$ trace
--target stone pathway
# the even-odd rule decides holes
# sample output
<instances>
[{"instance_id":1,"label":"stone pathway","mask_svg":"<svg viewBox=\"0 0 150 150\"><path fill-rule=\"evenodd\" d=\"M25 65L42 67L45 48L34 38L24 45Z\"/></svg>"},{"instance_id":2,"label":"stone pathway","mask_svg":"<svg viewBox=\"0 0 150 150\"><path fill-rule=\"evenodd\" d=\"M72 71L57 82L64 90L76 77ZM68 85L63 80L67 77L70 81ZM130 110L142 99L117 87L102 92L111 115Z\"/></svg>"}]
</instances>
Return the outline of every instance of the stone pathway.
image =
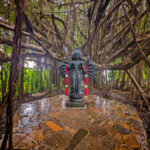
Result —
<instances>
[{"instance_id":1,"label":"stone pathway","mask_svg":"<svg viewBox=\"0 0 150 150\"><path fill-rule=\"evenodd\" d=\"M90 95L87 101L87 109L69 109L65 107L66 97L62 95L56 96L22 104L21 107L17 111L14 117L14 145L16 149L50 150L148 150L146 142L146 134L141 121L137 114L136 109L128 105L123 104L118 102L114 100L107 100L95 95Z\"/></svg>"}]
</instances>

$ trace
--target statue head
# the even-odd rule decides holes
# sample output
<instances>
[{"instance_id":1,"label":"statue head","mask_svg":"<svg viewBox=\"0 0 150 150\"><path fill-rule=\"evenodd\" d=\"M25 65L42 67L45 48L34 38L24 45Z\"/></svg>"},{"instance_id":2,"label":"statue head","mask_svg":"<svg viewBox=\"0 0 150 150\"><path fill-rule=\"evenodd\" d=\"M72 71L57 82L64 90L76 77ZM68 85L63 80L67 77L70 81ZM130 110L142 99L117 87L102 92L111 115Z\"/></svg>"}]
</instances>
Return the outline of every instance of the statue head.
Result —
<instances>
[{"instance_id":1,"label":"statue head","mask_svg":"<svg viewBox=\"0 0 150 150\"><path fill-rule=\"evenodd\" d=\"M71 60L83 60L83 55L80 49L77 47L76 49L75 47L71 55Z\"/></svg>"}]
</instances>

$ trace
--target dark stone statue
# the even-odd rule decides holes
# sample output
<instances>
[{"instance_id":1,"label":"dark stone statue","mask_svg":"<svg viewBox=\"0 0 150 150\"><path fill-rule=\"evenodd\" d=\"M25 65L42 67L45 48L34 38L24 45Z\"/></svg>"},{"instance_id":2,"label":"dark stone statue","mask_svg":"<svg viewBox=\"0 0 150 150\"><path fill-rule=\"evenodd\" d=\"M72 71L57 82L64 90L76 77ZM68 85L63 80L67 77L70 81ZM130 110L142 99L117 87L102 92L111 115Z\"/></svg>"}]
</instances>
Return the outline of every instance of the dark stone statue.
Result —
<instances>
[{"instance_id":1,"label":"dark stone statue","mask_svg":"<svg viewBox=\"0 0 150 150\"><path fill-rule=\"evenodd\" d=\"M71 107L71 106L76 107L84 107L85 105L83 98L82 83L83 80L85 76L86 71L84 62L83 57L83 55L79 48L75 48L72 53L70 62L67 65L66 60L66 58L64 58L64 60L60 66L59 69L59 71L63 78L64 76L65 78L65 70L67 66L69 73L69 78L71 82L71 90L69 96L69 102L66 104ZM91 62L89 57L87 57L88 61L87 67L88 71L88 78L94 78L94 74L95 74L97 70L95 65Z\"/></svg>"}]
</instances>

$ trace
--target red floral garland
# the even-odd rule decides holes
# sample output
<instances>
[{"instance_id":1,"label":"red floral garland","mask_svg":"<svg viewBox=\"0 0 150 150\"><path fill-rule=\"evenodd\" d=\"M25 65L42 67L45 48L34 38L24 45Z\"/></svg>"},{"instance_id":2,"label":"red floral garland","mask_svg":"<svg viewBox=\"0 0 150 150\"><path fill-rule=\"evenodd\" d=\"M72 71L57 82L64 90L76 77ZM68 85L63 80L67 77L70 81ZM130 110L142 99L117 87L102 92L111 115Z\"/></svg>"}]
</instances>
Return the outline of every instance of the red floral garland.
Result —
<instances>
[{"instance_id":1,"label":"red floral garland","mask_svg":"<svg viewBox=\"0 0 150 150\"><path fill-rule=\"evenodd\" d=\"M65 95L68 95L68 68L66 66L65 73Z\"/></svg>"},{"instance_id":2,"label":"red floral garland","mask_svg":"<svg viewBox=\"0 0 150 150\"><path fill-rule=\"evenodd\" d=\"M88 70L86 65L85 68L86 71L85 76L85 95L87 99L88 91Z\"/></svg>"},{"instance_id":3,"label":"red floral garland","mask_svg":"<svg viewBox=\"0 0 150 150\"><path fill-rule=\"evenodd\" d=\"M68 69L66 66L65 73L65 95L68 95L68 79L69 81L68 73ZM85 96L89 95L88 94L88 70L86 65L85 67L86 71L85 76Z\"/></svg>"}]
</instances>

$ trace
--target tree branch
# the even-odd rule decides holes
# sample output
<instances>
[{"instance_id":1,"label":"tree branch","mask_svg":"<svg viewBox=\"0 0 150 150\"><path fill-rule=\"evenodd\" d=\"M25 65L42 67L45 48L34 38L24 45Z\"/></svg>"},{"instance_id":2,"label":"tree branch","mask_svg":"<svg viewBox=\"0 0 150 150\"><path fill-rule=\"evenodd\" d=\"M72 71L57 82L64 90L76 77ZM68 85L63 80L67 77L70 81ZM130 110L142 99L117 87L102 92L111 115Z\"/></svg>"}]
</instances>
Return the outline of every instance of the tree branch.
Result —
<instances>
[{"instance_id":1,"label":"tree branch","mask_svg":"<svg viewBox=\"0 0 150 150\"><path fill-rule=\"evenodd\" d=\"M122 1L122 6L124 11L126 15L126 17L129 23L132 34L134 40L136 44L139 51L143 57L146 63L150 66L150 62L141 48L138 42L137 42L135 34L134 29L132 25L129 17L125 9L123 2L123 0Z\"/></svg>"}]
</instances>

